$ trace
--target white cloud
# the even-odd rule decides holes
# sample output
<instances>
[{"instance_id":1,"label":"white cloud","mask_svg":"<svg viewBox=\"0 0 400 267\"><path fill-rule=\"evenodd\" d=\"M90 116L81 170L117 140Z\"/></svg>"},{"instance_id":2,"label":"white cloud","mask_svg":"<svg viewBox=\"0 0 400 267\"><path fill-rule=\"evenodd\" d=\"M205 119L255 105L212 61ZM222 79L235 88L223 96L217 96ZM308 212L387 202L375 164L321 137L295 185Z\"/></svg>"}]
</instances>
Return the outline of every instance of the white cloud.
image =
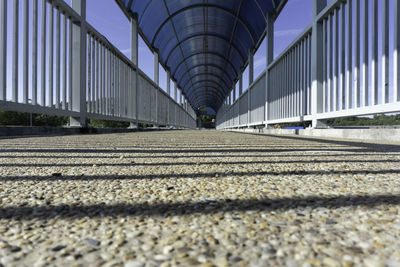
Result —
<instances>
[{"instance_id":1,"label":"white cloud","mask_svg":"<svg viewBox=\"0 0 400 267\"><path fill-rule=\"evenodd\" d=\"M119 52L122 52L124 54L128 54L132 51L131 50L130 48L126 49L123 49Z\"/></svg>"},{"instance_id":2,"label":"white cloud","mask_svg":"<svg viewBox=\"0 0 400 267\"><path fill-rule=\"evenodd\" d=\"M254 61L254 68L256 69L261 67L265 67L266 63L266 58L264 57L260 57L260 58Z\"/></svg>"},{"instance_id":3,"label":"white cloud","mask_svg":"<svg viewBox=\"0 0 400 267\"><path fill-rule=\"evenodd\" d=\"M123 49L119 51L122 52L124 54L130 54L131 52L131 48L125 48L127 49ZM139 53L144 52L146 48L147 47L139 46Z\"/></svg>"},{"instance_id":4,"label":"white cloud","mask_svg":"<svg viewBox=\"0 0 400 267\"><path fill-rule=\"evenodd\" d=\"M295 29L279 30L274 32L275 36L278 37L296 36L297 36L304 30L299 28L300 29Z\"/></svg>"}]
</instances>

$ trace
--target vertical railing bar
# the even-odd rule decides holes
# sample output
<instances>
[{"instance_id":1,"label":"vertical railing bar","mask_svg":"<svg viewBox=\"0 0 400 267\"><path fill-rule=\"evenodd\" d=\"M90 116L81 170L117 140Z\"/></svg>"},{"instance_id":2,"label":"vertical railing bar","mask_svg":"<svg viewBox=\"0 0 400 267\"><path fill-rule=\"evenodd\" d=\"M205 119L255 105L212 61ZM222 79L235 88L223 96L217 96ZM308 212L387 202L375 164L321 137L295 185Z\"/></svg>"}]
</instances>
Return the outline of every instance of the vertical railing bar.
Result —
<instances>
[{"instance_id":1,"label":"vertical railing bar","mask_svg":"<svg viewBox=\"0 0 400 267\"><path fill-rule=\"evenodd\" d=\"M369 39L368 37L369 33L368 24L369 26L368 11L368 0L364 0L363 9L363 64L362 68L363 86L362 90L363 92L363 99L362 106L368 106L369 92L369 85L368 64Z\"/></svg>"},{"instance_id":2,"label":"vertical railing bar","mask_svg":"<svg viewBox=\"0 0 400 267\"><path fill-rule=\"evenodd\" d=\"M304 63L304 56L303 52L304 40L302 40L299 45L299 78L298 97L298 116L302 116L303 115L302 110L302 104L303 88L303 84L304 70L303 65L304 67L303 61Z\"/></svg>"},{"instance_id":3,"label":"vertical railing bar","mask_svg":"<svg viewBox=\"0 0 400 267\"><path fill-rule=\"evenodd\" d=\"M286 81L283 82L287 84L281 89L283 90L279 90L278 98L280 107L280 111L281 111L277 118L280 119L285 118L288 114L288 97L290 84L290 80L289 63L288 65L289 59L289 55L288 53L285 57L285 62L284 67L286 70L285 72L287 77ZM275 74L278 78L280 76L278 71L276 70L275 69Z\"/></svg>"},{"instance_id":4,"label":"vertical railing bar","mask_svg":"<svg viewBox=\"0 0 400 267\"><path fill-rule=\"evenodd\" d=\"M105 82L105 114L108 115L109 115L109 78L108 65L109 67L109 51L107 47L105 47L105 78L104 76Z\"/></svg>"},{"instance_id":5,"label":"vertical railing bar","mask_svg":"<svg viewBox=\"0 0 400 267\"><path fill-rule=\"evenodd\" d=\"M95 52L96 54L96 49L95 44L96 46L95 37L96 36L90 35L91 37L90 44L91 42L91 57L92 55L91 62L91 72L92 76L91 78L92 82L91 99L91 107L90 109L92 113L96 113L96 74L95 70L96 64L96 57Z\"/></svg>"},{"instance_id":6,"label":"vertical railing bar","mask_svg":"<svg viewBox=\"0 0 400 267\"><path fill-rule=\"evenodd\" d=\"M371 68L372 68L371 72L372 98L372 105L374 105L378 104L378 37L379 39L378 32L378 0L372 0L372 64Z\"/></svg>"},{"instance_id":7,"label":"vertical railing bar","mask_svg":"<svg viewBox=\"0 0 400 267\"><path fill-rule=\"evenodd\" d=\"M27 104L28 103L29 93L29 57L28 55L29 51L29 2L28 0L24 0L23 13L23 103Z\"/></svg>"},{"instance_id":8,"label":"vertical railing bar","mask_svg":"<svg viewBox=\"0 0 400 267\"><path fill-rule=\"evenodd\" d=\"M268 120L266 121L273 119L274 117L274 113L271 111L274 109L270 108L274 105L274 103L273 99L275 98L274 95L274 93L276 89L274 88L275 78L273 75L273 69L269 69L268 71L270 78L270 87L268 97L269 103L268 108L268 112L270 112L269 116L268 114ZM239 124L241 124L240 115L240 100L239 103ZM175 105L174 106L175 108Z\"/></svg>"},{"instance_id":9,"label":"vertical railing bar","mask_svg":"<svg viewBox=\"0 0 400 267\"><path fill-rule=\"evenodd\" d=\"M99 41L100 49L100 113L104 115L105 113L105 72L104 68L105 64L105 48L103 43Z\"/></svg>"},{"instance_id":10,"label":"vertical railing bar","mask_svg":"<svg viewBox=\"0 0 400 267\"><path fill-rule=\"evenodd\" d=\"M97 50L96 54L97 58L97 112L98 114L102 114L102 106L101 108L102 102L102 70L101 66L102 60L102 47L99 39L97 39Z\"/></svg>"},{"instance_id":11,"label":"vertical railing bar","mask_svg":"<svg viewBox=\"0 0 400 267\"><path fill-rule=\"evenodd\" d=\"M111 115L114 116L115 116L115 55L116 54L112 53L111 58L111 94Z\"/></svg>"},{"instance_id":12,"label":"vertical railing bar","mask_svg":"<svg viewBox=\"0 0 400 267\"><path fill-rule=\"evenodd\" d=\"M274 119L278 117L279 112L280 112L278 104L278 98L279 90L277 89L277 85L279 81L278 82L279 77L276 76L275 70L273 67L272 72L272 74L274 78L273 79L273 87L272 92L274 93L273 96L273 100L274 106L273 110L274 114Z\"/></svg>"},{"instance_id":13,"label":"vertical railing bar","mask_svg":"<svg viewBox=\"0 0 400 267\"><path fill-rule=\"evenodd\" d=\"M335 87L334 94L334 110L337 111L339 110L339 104L340 106L339 97L339 84L339 66L340 68L339 61L339 8L335 9L335 21L334 44L335 48L334 49L334 73L335 71L334 78Z\"/></svg>"},{"instance_id":14,"label":"vertical railing bar","mask_svg":"<svg viewBox=\"0 0 400 267\"><path fill-rule=\"evenodd\" d=\"M7 94L7 1L0 1L0 6L1 12L0 10L1 16L0 31L0 100L6 100Z\"/></svg>"},{"instance_id":15,"label":"vertical railing bar","mask_svg":"<svg viewBox=\"0 0 400 267\"><path fill-rule=\"evenodd\" d=\"M109 50L108 61L108 83L109 87L108 94L108 114L111 115L112 115L111 109L112 91L111 72L112 66L111 62L112 56L112 52L113 51Z\"/></svg>"},{"instance_id":16,"label":"vertical railing bar","mask_svg":"<svg viewBox=\"0 0 400 267\"><path fill-rule=\"evenodd\" d=\"M300 105L299 101L300 77L300 44L298 44L296 48L296 85L296 105L296 116L299 116L299 109Z\"/></svg>"},{"instance_id":17,"label":"vertical railing bar","mask_svg":"<svg viewBox=\"0 0 400 267\"><path fill-rule=\"evenodd\" d=\"M19 71L18 70L18 57L19 39L18 41L19 33L19 28L18 24L19 20L18 16L19 14L19 0L14 0L13 3L13 36L12 43L13 47L12 68L12 101L17 102L18 102L18 75Z\"/></svg>"},{"instance_id":18,"label":"vertical railing bar","mask_svg":"<svg viewBox=\"0 0 400 267\"><path fill-rule=\"evenodd\" d=\"M69 21L69 33L68 31L69 37L69 43L68 47L69 51L68 53L69 59L69 73L68 80L69 78L68 85L68 110L72 110L73 103L72 88L73 75L72 74L73 69L72 68L72 50L73 42L72 38L73 26L72 18L70 16Z\"/></svg>"},{"instance_id":19,"label":"vertical railing bar","mask_svg":"<svg viewBox=\"0 0 400 267\"><path fill-rule=\"evenodd\" d=\"M278 105L278 97L279 91L277 88L277 84L281 81L277 80L280 78L276 75L275 70L275 68L271 69L273 77L273 83L272 87L273 97L273 107L272 111L274 115L273 119L275 119L277 118L280 111Z\"/></svg>"},{"instance_id":20,"label":"vertical railing bar","mask_svg":"<svg viewBox=\"0 0 400 267\"><path fill-rule=\"evenodd\" d=\"M290 109L289 105L290 101L291 80L292 73L291 69L292 63L291 57L291 53L289 52L287 55L288 64L287 69L288 67L288 85L286 88L284 97L285 101L285 111L284 118L288 117L290 114Z\"/></svg>"},{"instance_id":21,"label":"vertical railing bar","mask_svg":"<svg viewBox=\"0 0 400 267\"><path fill-rule=\"evenodd\" d=\"M57 109L60 108L60 28L61 30L60 21L60 11L58 7L56 9L56 89L56 107Z\"/></svg>"},{"instance_id":22,"label":"vertical railing bar","mask_svg":"<svg viewBox=\"0 0 400 267\"><path fill-rule=\"evenodd\" d=\"M107 64L108 50L106 46L105 47L105 43L103 49L104 49L103 54L104 52L103 67L104 67L103 72L103 80L104 86L103 90L104 102L104 114L107 115L108 103L108 84L107 77L108 79L107 68Z\"/></svg>"},{"instance_id":23,"label":"vertical railing bar","mask_svg":"<svg viewBox=\"0 0 400 267\"><path fill-rule=\"evenodd\" d=\"M334 71L333 50L334 43L333 38L334 40L333 25L333 13L332 13L329 18L329 62L329 73L330 71L329 79L330 83L329 87L330 93L330 97L329 111L334 111L334 90L335 92L334 85Z\"/></svg>"},{"instance_id":24,"label":"vertical railing bar","mask_svg":"<svg viewBox=\"0 0 400 267\"><path fill-rule=\"evenodd\" d=\"M309 56L308 51L308 36L306 36L305 39L305 87L304 92L305 90L304 99L304 115L307 115L308 113L308 76L309 78L308 71L308 60Z\"/></svg>"},{"instance_id":25,"label":"vertical railing bar","mask_svg":"<svg viewBox=\"0 0 400 267\"><path fill-rule=\"evenodd\" d=\"M49 58L48 65L49 79L48 84L49 88L48 95L48 102L50 107L54 106L53 105L53 93L54 87L53 89L54 84L53 77L53 68L54 60L53 62L54 52L54 7L52 3L50 3L49 10Z\"/></svg>"},{"instance_id":26,"label":"vertical railing bar","mask_svg":"<svg viewBox=\"0 0 400 267\"><path fill-rule=\"evenodd\" d=\"M104 78L103 76L104 82L104 114L107 115L108 115L108 72L107 74L108 68L108 50L106 46L106 44L104 44L104 71L103 69Z\"/></svg>"},{"instance_id":27,"label":"vertical railing bar","mask_svg":"<svg viewBox=\"0 0 400 267\"><path fill-rule=\"evenodd\" d=\"M305 86L305 77L306 73L305 62L305 52L304 54L305 43L306 43L304 39L303 40L301 43L301 61L300 59L301 65L301 91L300 100L301 104L300 109L300 115L303 116L304 116L304 91L306 87Z\"/></svg>"},{"instance_id":28,"label":"vertical railing bar","mask_svg":"<svg viewBox=\"0 0 400 267\"><path fill-rule=\"evenodd\" d=\"M294 49L292 49L289 55L290 55L290 77L289 75L290 83L288 96L288 100L286 104L288 109L287 118L292 117L293 117L293 113L292 115L293 109L293 94L295 70L294 69L295 62L294 57Z\"/></svg>"},{"instance_id":29,"label":"vertical railing bar","mask_svg":"<svg viewBox=\"0 0 400 267\"><path fill-rule=\"evenodd\" d=\"M347 7L347 67L346 80L347 86L346 84L347 94L346 109L350 109L352 107L353 99L353 85L352 68L353 70L352 64L353 64L352 60L353 56L352 51L353 46L352 42L353 34L353 23L352 16L353 10L352 8L353 2L352 0L348 0Z\"/></svg>"},{"instance_id":30,"label":"vertical railing bar","mask_svg":"<svg viewBox=\"0 0 400 267\"><path fill-rule=\"evenodd\" d=\"M32 105L37 105L38 100L37 97L38 88L37 87L38 63L37 61L38 57L38 0L32 0Z\"/></svg>"},{"instance_id":31,"label":"vertical railing bar","mask_svg":"<svg viewBox=\"0 0 400 267\"><path fill-rule=\"evenodd\" d=\"M120 116L120 90L119 85L120 87L119 80L119 75L120 77L119 68L119 58L117 58L116 61L116 75L115 79L116 85L116 101L117 115Z\"/></svg>"},{"instance_id":32,"label":"vertical railing bar","mask_svg":"<svg viewBox=\"0 0 400 267\"><path fill-rule=\"evenodd\" d=\"M284 111L282 103L283 101L283 95L286 95L287 86L286 86L280 90L278 89L278 85L283 81L281 81L276 69L274 69L274 74L276 81L274 85L274 90L278 90L277 91L275 95L275 106L277 107L277 111L275 117L278 119L283 118L285 114ZM287 60L287 56L285 56L285 61ZM286 74L287 76L287 72L285 72ZM285 65L282 66L286 67Z\"/></svg>"},{"instance_id":33,"label":"vertical railing bar","mask_svg":"<svg viewBox=\"0 0 400 267\"><path fill-rule=\"evenodd\" d=\"M388 103L389 101L389 0L382 0L382 62L382 103Z\"/></svg>"},{"instance_id":34,"label":"vertical railing bar","mask_svg":"<svg viewBox=\"0 0 400 267\"><path fill-rule=\"evenodd\" d=\"M91 41L92 37L90 33L86 36L87 42L87 52L88 50L87 57L87 85L88 89L87 94L87 110L89 113L92 112L92 105L93 101L92 96L93 87L92 72L93 74L92 66L93 62L92 61L92 46L91 48L92 43Z\"/></svg>"},{"instance_id":35,"label":"vertical railing bar","mask_svg":"<svg viewBox=\"0 0 400 267\"><path fill-rule=\"evenodd\" d=\"M292 49L290 53L290 78L289 76L290 80L289 92L288 97L289 95L288 101L289 99L288 106L289 110L287 115L289 115L286 117L293 117L293 98L294 86L295 78L294 80L295 72L294 68L295 62L294 53L294 49Z\"/></svg>"},{"instance_id":36,"label":"vertical railing bar","mask_svg":"<svg viewBox=\"0 0 400 267\"><path fill-rule=\"evenodd\" d=\"M271 69L271 74L273 78L272 79L272 86L271 90L272 96L272 102L273 108L270 109L273 115L272 119L275 119L277 115L276 116L278 109L277 111L276 102L277 88L276 90L277 77L276 77L274 72L274 68Z\"/></svg>"},{"instance_id":37,"label":"vertical railing bar","mask_svg":"<svg viewBox=\"0 0 400 267\"><path fill-rule=\"evenodd\" d=\"M361 107L361 93L360 80L361 82L360 75L360 67L361 51L360 46L361 48L361 39L360 34L361 36L360 25L360 18L361 20L360 12L361 8L360 7L360 0L355 0L355 57L354 78L354 82L355 96L354 107Z\"/></svg>"},{"instance_id":38,"label":"vertical railing bar","mask_svg":"<svg viewBox=\"0 0 400 267\"><path fill-rule=\"evenodd\" d=\"M108 48L107 51L107 114L109 115L111 114L110 109L111 90L111 78L110 74L111 74L110 70L111 64L111 52Z\"/></svg>"},{"instance_id":39,"label":"vertical railing bar","mask_svg":"<svg viewBox=\"0 0 400 267\"><path fill-rule=\"evenodd\" d=\"M124 117L125 117L125 101L126 97L125 90L125 66L123 62L124 61L120 61L121 73L120 79L121 87L121 92L120 96L121 102L121 116Z\"/></svg>"},{"instance_id":40,"label":"vertical railing bar","mask_svg":"<svg viewBox=\"0 0 400 267\"><path fill-rule=\"evenodd\" d=\"M294 54L293 55L294 59L293 72L294 70L293 76L294 80L293 87L293 106L292 117L298 116L297 115L297 94L298 76L298 68L297 70L298 62L298 45L296 45L293 50Z\"/></svg>"},{"instance_id":41,"label":"vertical railing bar","mask_svg":"<svg viewBox=\"0 0 400 267\"><path fill-rule=\"evenodd\" d=\"M100 81L99 62L99 41L96 39L94 39L95 43L95 47L96 61L95 59L96 65L96 84L95 109L95 113L99 114L100 112L99 102L100 100Z\"/></svg>"},{"instance_id":42,"label":"vertical railing bar","mask_svg":"<svg viewBox=\"0 0 400 267\"><path fill-rule=\"evenodd\" d=\"M108 75L107 71L108 57L108 50L105 44L104 43L103 52L104 56L103 61L103 68L104 66L103 73L103 87L104 107L104 114L107 115L108 115Z\"/></svg>"},{"instance_id":43,"label":"vertical railing bar","mask_svg":"<svg viewBox=\"0 0 400 267\"><path fill-rule=\"evenodd\" d=\"M327 112L326 108L327 108L328 97L327 96L327 67L326 69L327 63L327 22L325 18L323 21L323 58L322 60L323 64L322 69L323 67L323 111L326 112Z\"/></svg>"},{"instance_id":44,"label":"vertical railing bar","mask_svg":"<svg viewBox=\"0 0 400 267\"><path fill-rule=\"evenodd\" d=\"M65 110L67 106L66 104L67 100L67 26L67 16L64 12L63 17L63 53L62 51L63 57L63 62L62 85L63 83L62 90L62 109L64 109Z\"/></svg>"},{"instance_id":45,"label":"vertical railing bar","mask_svg":"<svg viewBox=\"0 0 400 267\"><path fill-rule=\"evenodd\" d=\"M394 54L393 65L393 72L394 78L393 76L394 84L394 93L393 91L394 102L400 101L400 1L394 1L394 51L393 56Z\"/></svg>"},{"instance_id":46,"label":"vertical railing bar","mask_svg":"<svg viewBox=\"0 0 400 267\"><path fill-rule=\"evenodd\" d=\"M294 59L293 72L294 70L293 76L294 80L293 87L293 106L292 117L294 117L296 116L297 102L297 86L298 72L297 68L298 64L297 58L298 54L298 46L297 44L294 48L294 53L293 55Z\"/></svg>"},{"instance_id":47,"label":"vertical railing bar","mask_svg":"<svg viewBox=\"0 0 400 267\"><path fill-rule=\"evenodd\" d=\"M286 90L284 90L280 91L278 87L279 82L279 77L277 73L276 69L274 69L275 83L274 87L276 91L276 96L275 94L276 101L275 99L276 104L275 104L277 108L276 117L280 119L285 114L284 111L286 111L282 109L281 101L282 99L281 95L286 95L287 88L285 88Z\"/></svg>"},{"instance_id":48,"label":"vertical railing bar","mask_svg":"<svg viewBox=\"0 0 400 267\"><path fill-rule=\"evenodd\" d=\"M111 85L110 80L111 82L111 75L110 77L111 71L110 73L111 61L111 50L109 49L107 49L107 114L110 115L110 108L111 90Z\"/></svg>"},{"instance_id":49,"label":"vertical railing bar","mask_svg":"<svg viewBox=\"0 0 400 267\"><path fill-rule=\"evenodd\" d=\"M291 62L290 67L290 84L289 91L290 89L288 96L289 94L289 99L288 106L289 110L287 118L289 118L293 117L294 105L294 95L295 77L295 50L293 47L290 53L290 58Z\"/></svg>"},{"instance_id":50,"label":"vertical railing bar","mask_svg":"<svg viewBox=\"0 0 400 267\"><path fill-rule=\"evenodd\" d=\"M312 97L311 93L312 87L312 73L311 71L312 67L311 60L312 62L311 56L312 58L312 37L313 36L309 35L309 69L309 91L308 95L309 99L309 114L311 114L312 106L311 108Z\"/></svg>"},{"instance_id":51,"label":"vertical railing bar","mask_svg":"<svg viewBox=\"0 0 400 267\"><path fill-rule=\"evenodd\" d=\"M302 62L303 72L302 77L303 75L303 79L302 88L303 86L302 93L302 100L301 98L302 104L302 116L306 115L306 100L305 102L306 96L306 88L307 88L306 84L307 78L306 80L307 74L307 67L306 60L307 56L306 51L307 43L307 39L304 39L303 42L303 49L302 47L303 53Z\"/></svg>"},{"instance_id":52,"label":"vertical railing bar","mask_svg":"<svg viewBox=\"0 0 400 267\"><path fill-rule=\"evenodd\" d=\"M98 105L99 109L98 113L101 114L103 114L103 107L102 109L103 101L103 72L102 68L103 56L102 58L103 49L102 45L100 41L101 40L97 40L97 47L99 51L99 64L98 62L99 75L98 79L99 85L99 93L98 98L99 96Z\"/></svg>"},{"instance_id":53,"label":"vertical railing bar","mask_svg":"<svg viewBox=\"0 0 400 267\"><path fill-rule=\"evenodd\" d=\"M105 44L102 45L103 50L102 55L103 55L102 66L102 78L103 89L102 93L103 97L103 110L102 114L105 115L107 114L107 96L106 91L107 93L107 85L106 80L107 76L106 71L106 56L107 50Z\"/></svg>"},{"instance_id":54,"label":"vertical railing bar","mask_svg":"<svg viewBox=\"0 0 400 267\"><path fill-rule=\"evenodd\" d=\"M112 83L112 115L115 116L116 116L116 110L115 93L115 64L116 56L113 52L112 57L112 69L111 71L112 75L111 79Z\"/></svg>"},{"instance_id":55,"label":"vertical railing bar","mask_svg":"<svg viewBox=\"0 0 400 267\"><path fill-rule=\"evenodd\" d=\"M121 61L122 60L118 59L118 100L119 112L119 116L122 117L123 115L123 103L122 99L123 95L123 91L122 86L123 86L122 81L122 70Z\"/></svg>"},{"instance_id":56,"label":"vertical railing bar","mask_svg":"<svg viewBox=\"0 0 400 267\"><path fill-rule=\"evenodd\" d=\"M298 112L299 116L302 116L303 114L302 109L304 108L302 107L303 101L302 103L303 95L303 84L304 70L303 65L304 67L304 56L303 52L304 44L304 40L302 40L299 45L299 90L298 103L299 101Z\"/></svg>"},{"instance_id":57,"label":"vertical railing bar","mask_svg":"<svg viewBox=\"0 0 400 267\"><path fill-rule=\"evenodd\" d=\"M340 66L341 64L340 71L340 79L341 85L340 84L341 90L340 98L341 96L341 101L339 101L339 108L342 110L346 108L346 78L345 80L346 74L346 29L345 25L346 21L345 7L346 5L344 1L343 3L342 1L340 13L341 11L341 30L340 28L341 36L340 40L341 42L341 53Z\"/></svg>"},{"instance_id":58,"label":"vertical railing bar","mask_svg":"<svg viewBox=\"0 0 400 267\"><path fill-rule=\"evenodd\" d=\"M296 66L296 103L296 116L299 116L299 109L300 105L299 100L300 80L300 42L297 46L296 51L297 49L296 61L297 59Z\"/></svg>"}]
</instances>

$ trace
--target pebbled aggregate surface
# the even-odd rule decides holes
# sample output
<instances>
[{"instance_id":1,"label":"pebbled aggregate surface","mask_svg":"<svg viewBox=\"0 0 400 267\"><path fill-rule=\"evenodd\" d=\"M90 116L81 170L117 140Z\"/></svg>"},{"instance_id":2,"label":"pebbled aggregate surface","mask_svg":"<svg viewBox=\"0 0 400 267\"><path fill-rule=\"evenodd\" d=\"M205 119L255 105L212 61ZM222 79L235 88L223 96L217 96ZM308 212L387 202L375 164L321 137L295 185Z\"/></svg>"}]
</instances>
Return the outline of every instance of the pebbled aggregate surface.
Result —
<instances>
[{"instance_id":1,"label":"pebbled aggregate surface","mask_svg":"<svg viewBox=\"0 0 400 267\"><path fill-rule=\"evenodd\" d=\"M376 144L358 141L259 135L211 131L160 131L117 134L16 138L0 139L0 266L203 266L400 266L400 144Z\"/></svg>"}]
</instances>

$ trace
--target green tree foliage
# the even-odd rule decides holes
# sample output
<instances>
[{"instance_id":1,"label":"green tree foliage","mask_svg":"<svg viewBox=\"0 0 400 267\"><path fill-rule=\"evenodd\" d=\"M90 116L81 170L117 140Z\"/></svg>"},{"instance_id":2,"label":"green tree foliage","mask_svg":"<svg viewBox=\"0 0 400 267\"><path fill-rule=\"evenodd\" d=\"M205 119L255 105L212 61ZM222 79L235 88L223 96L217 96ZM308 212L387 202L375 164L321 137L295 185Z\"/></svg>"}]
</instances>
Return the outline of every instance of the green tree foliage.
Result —
<instances>
[{"instance_id":1,"label":"green tree foliage","mask_svg":"<svg viewBox=\"0 0 400 267\"><path fill-rule=\"evenodd\" d=\"M215 128L215 116L211 115L200 115L200 116L202 123L202 127L207 128Z\"/></svg>"},{"instance_id":2,"label":"green tree foliage","mask_svg":"<svg viewBox=\"0 0 400 267\"><path fill-rule=\"evenodd\" d=\"M30 113L10 111L0 110L0 125L9 126L30 126ZM58 116L42 114L32 114L32 122L33 126L49 126L58 127L67 125L69 121L69 118L64 116Z\"/></svg>"},{"instance_id":3,"label":"green tree foliage","mask_svg":"<svg viewBox=\"0 0 400 267\"><path fill-rule=\"evenodd\" d=\"M97 128L128 128L130 124L129 122L114 121L97 119L90 119L88 123L89 128L90 127Z\"/></svg>"},{"instance_id":4,"label":"green tree foliage","mask_svg":"<svg viewBox=\"0 0 400 267\"><path fill-rule=\"evenodd\" d=\"M393 125L400 125L400 115L391 115L391 116L380 114L382 115L376 115L371 118L365 117L351 117L339 118L331 120L328 121L328 125L333 126L372 126Z\"/></svg>"}]
</instances>

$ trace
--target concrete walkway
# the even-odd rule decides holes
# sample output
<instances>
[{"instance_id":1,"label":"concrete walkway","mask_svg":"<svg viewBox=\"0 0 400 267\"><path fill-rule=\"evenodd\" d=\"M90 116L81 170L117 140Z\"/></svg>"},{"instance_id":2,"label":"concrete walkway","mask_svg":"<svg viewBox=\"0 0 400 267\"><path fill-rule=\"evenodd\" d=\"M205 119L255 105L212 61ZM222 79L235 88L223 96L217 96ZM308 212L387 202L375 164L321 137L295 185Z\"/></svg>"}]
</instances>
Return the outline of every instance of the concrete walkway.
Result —
<instances>
[{"instance_id":1,"label":"concrete walkway","mask_svg":"<svg viewBox=\"0 0 400 267\"><path fill-rule=\"evenodd\" d=\"M101 264L108 266L278 266L400 266L400 145L376 144L346 141L208 131L165 131L161 132L0 139L0 266L97 266Z\"/></svg>"}]
</instances>

